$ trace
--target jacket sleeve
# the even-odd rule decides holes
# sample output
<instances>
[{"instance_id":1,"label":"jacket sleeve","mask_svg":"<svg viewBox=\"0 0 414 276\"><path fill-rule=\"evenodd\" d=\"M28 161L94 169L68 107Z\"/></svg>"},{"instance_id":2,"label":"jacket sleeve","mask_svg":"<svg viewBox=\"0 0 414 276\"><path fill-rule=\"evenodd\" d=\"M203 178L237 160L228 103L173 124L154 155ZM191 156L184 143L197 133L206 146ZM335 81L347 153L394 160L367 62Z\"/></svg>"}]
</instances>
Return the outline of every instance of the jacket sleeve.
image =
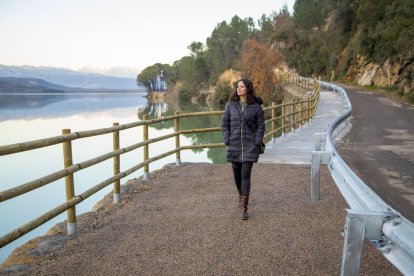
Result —
<instances>
[{"instance_id":1,"label":"jacket sleeve","mask_svg":"<svg viewBox=\"0 0 414 276\"><path fill-rule=\"evenodd\" d=\"M230 132L230 103L227 103L222 117L221 131L223 136L224 144L227 145L229 144Z\"/></svg>"},{"instance_id":2,"label":"jacket sleeve","mask_svg":"<svg viewBox=\"0 0 414 276\"><path fill-rule=\"evenodd\" d=\"M263 141L265 130L265 120L263 108L259 105L257 112L257 121L256 123L257 127L256 131L255 140L256 145L261 145L261 144Z\"/></svg>"}]
</instances>

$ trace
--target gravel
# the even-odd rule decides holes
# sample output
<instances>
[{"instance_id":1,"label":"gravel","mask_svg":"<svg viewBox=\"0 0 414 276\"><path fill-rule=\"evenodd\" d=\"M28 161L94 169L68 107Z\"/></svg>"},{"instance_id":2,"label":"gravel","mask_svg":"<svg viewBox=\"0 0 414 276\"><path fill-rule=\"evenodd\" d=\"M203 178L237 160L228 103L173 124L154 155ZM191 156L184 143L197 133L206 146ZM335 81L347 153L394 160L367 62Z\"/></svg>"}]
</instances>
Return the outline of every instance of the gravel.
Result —
<instances>
[{"instance_id":1,"label":"gravel","mask_svg":"<svg viewBox=\"0 0 414 276\"><path fill-rule=\"evenodd\" d=\"M37 238L27 247L18 249L0 268L0 274L26 275L225 275L339 275L343 243L342 234L347 206L325 167L321 169L321 201L310 200L310 165L257 164L253 166L251 191L247 221L240 220L237 206L238 197L229 164L185 164L180 167L169 165L151 175L149 180L131 179L124 186L120 204L112 204L110 194L91 212L78 217L78 234L70 237L65 234L65 223L58 224L49 235ZM369 243L365 241L362 254L360 275L401 275L383 255Z\"/></svg>"}]
</instances>

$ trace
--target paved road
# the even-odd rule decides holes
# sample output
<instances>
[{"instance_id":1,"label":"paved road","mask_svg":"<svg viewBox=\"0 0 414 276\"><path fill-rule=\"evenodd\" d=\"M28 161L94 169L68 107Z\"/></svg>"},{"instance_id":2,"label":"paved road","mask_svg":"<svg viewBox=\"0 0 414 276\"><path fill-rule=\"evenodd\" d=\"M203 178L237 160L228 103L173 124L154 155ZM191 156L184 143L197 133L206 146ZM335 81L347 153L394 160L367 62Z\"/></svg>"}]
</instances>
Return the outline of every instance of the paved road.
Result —
<instances>
[{"instance_id":1,"label":"paved road","mask_svg":"<svg viewBox=\"0 0 414 276\"><path fill-rule=\"evenodd\" d=\"M414 107L399 102L381 94L345 87L352 104L351 128L348 134L336 146L338 151L344 159L364 181L368 185L386 202L408 219L414 222Z\"/></svg>"}]
</instances>

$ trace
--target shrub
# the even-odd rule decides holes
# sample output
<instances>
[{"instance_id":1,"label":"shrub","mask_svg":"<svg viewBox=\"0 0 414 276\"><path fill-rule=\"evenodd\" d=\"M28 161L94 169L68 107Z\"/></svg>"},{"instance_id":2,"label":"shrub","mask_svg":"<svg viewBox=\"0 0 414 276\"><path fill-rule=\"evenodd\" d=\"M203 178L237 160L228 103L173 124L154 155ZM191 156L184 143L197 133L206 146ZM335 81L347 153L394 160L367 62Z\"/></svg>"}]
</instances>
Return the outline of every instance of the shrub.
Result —
<instances>
[{"instance_id":1,"label":"shrub","mask_svg":"<svg viewBox=\"0 0 414 276\"><path fill-rule=\"evenodd\" d=\"M408 100L410 103L414 103L414 91L413 89L409 91L407 95Z\"/></svg>"},{"instance_id":2,"label":"shrub","mask_svg":"<svg viewBox=\"0 0 414 276\"><path fill-rule=\"evenodd\" d=\"M182 88L179 92L179 102L183 104L188 103L190 102L192 97L196 96L196 92L193 90L188 89L186 88Z\"/></svg>"},{"instance_id":3,"label":"shrub","mask_svg":"<svg viewBox=\"0 0 414 276\"><path fill-rule=\"evenodd\" d=\"M213 102L216 104L224 104L227 102L231 92L232 92L232 88L229 84L225 83L219 82L216 87L213 99Z\"/></svg>"}]
</instances>

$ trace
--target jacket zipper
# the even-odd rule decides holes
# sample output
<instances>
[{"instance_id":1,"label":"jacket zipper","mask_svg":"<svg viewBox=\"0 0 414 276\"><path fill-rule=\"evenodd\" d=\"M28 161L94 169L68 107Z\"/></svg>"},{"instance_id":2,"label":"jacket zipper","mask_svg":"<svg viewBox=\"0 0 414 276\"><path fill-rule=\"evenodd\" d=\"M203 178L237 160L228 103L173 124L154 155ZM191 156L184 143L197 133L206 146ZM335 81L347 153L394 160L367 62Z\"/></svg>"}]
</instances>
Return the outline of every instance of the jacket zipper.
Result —
<instances>
[{"instance_id":1,"label":"jacket zipper","mask_svg":"<svg viewBox=\"0 0 414 276\"><path fill-rule=\"evenodd\" d=\"M244 147L243 132L245 121L244 123L243 114L242 115L243 111L240 107L237 107L239 110L241 114L240 113L241 118L241 122L243 123L240 124L241 128L241 152L242 150L241 155L241 161L243 164L244 160Z\"/></svg>"},{"instance_id":2,"label":"jacket zipper","mask_svg":"<svg viewBox=\"0 0 414 276\"><path fill-rule=\"evenodd\" d=\"M243 119L243 124L241 124L241 142L242 158L242 162L243 164L244 156L244 149L243 134L243 127L244 121Z\"/></svg>"}]
</instances>

